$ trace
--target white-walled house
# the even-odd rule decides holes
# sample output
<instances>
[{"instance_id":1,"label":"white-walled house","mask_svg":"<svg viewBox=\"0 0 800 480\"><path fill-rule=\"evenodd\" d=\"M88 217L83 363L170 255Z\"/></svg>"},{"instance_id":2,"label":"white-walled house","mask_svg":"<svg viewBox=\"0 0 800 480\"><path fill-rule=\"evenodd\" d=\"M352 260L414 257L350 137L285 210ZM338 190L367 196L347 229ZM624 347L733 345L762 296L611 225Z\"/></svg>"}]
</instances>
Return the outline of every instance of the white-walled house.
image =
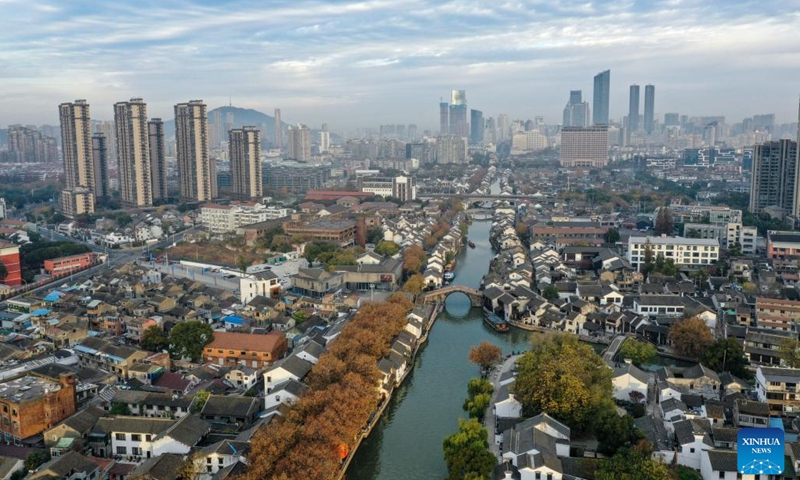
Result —
<instances>
[{"instance_id":1,"label":"white-walled house","mask_svg":"<svg viewBox=\"0 0 800 480\"><path fill-rule=\"evenodd\" d=\"M279 364L272 367L264 373L265 392L268 394L279 384L291 379L301 381L310 370L314 364L295 355L291 355Z\"/></svg>"},{"instance_id":2,"label":"white-walled house","mask_svg":"<svg viewBox=\"0 0 800 480\"><path fill-rule=\"evenodd\" d=\"M246 455L251 445L247 442L230 440L222 440L200 449L195 460L195 471L198 472L198 478L205 480L203 477L213 475L235 463L240 462L247 463Z\"/></svg>"},{"instance_id":3,"label":"white-walled house","mask_svg":"<svg viewBox=\"0 0 800 480\"><path fill-rule=\"evenodd\" d=\"M746 475L738 476L737 467L737 454L735 451L721 450L708 450L702 452L702 458L700 470L703 480L752 480L756 477L753 475Z\"/></svg>"},{"instance_id":4,"label":"white-walled house","mask_svg":"<svg viewBox=\"0 0 800 480\"><path fill-rule=\"evenodd\" d=\"M703 451L713 449L713 444L705 443L704 440L711 431L710 421L702 419L688 419L675 422L673 424L677 445L679 445L677 457L677 463L697 470L701 469L701 460Z\"/></svg>"},{"instance_id":5,"label":"white-walled house","mask_svg":"<svg viewBox=\"0 0 800 480\"><path fill-rule=\"evenodd\" d=\"M618 400L631 401L630 394L635 391L641 393L646 402L648 395L648 385L650 381L649 374L643 371L632 364L625 363L616 368L612 377L613 393L614 398Z\"/></svg>"},{"instance_id":6,"label":"white-walled house","mask_svg":"<svg viewBox=\"0 0 800 480\"><path fill-rule=\"evenodd\" d=\"M310 389L310 388L298 380L291 379L275 386L272 391L265 395L265 411L269 412L272 409L282 404L290 404L295 402Z\"/></svg>"},{"instance_id":7,"label":"white-walled house","mask_svg":"<svg viewBox=\"0 0 800 480\"><path fill-rule=\"evenodd\" d=\"M510 385L513 385L513 381L509 384L501 385L497 394L497 400L494 406L495 412L495 416L498 418L521 418L522 406L510 392Z\"/></svg>"},{"instance_id":8,"label":"white-walled house","mask_svg":"<svg viewBox=\"0 0 800 480\"><path fill-rule=\"evenodd\" d=\"M110 450L105 454L109 456L115 455L136 457L142 459L149 458L167 453L186 454L210 431L210 426L204 421L193 415L187 415L177 420L120 416L112 418L101 418L96 425L98 429L107 433L110 441Z\"/></svg>"},{"instance_id":9,"label":"white-walled house","mask_svg":"<svg viewBox=\"0 0 800 480\"><path fill-rule=\"evenodd\" d=\"M237 365L225 374L225 378L229 383L237 388L241 388L247 390L255 386L261 373L262 372L257 369L241 365Z\"/></svg>"}]
</instances>

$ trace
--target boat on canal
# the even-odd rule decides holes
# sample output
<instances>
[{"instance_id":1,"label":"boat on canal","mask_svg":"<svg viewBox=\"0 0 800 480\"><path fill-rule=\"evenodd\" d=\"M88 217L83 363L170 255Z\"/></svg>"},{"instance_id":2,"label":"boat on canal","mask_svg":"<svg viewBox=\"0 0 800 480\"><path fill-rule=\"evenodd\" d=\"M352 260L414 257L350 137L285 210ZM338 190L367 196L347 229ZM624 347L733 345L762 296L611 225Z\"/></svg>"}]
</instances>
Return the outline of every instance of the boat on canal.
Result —
<instances>
[{"instance_id":1,"label":"boat on canal","mask_svg":"<svg viewBox=\"0 0 800 480\"><path fill-rule=\"evenodd\" d=\"M455 278L455 273L451 271L446 271L443 275L443 279L446 281L450 282L451 281Z\"/></svg>"},{"instance_id":2,"label":"boat on canal","mask_svg":"<svg viewBox=\"0 0 800 480\"><path fill-rule=\"evenodd\" d=\"M484 322L497 332L501 333L505 333L509 331L510 327L508 323L497 315L493 313L484 311Z\"/></svg>"},{"instance_id":3,"label":"boat on canal","mask_svg":"<svg viewBox=\"0 0 800 480\"><path fill-rule=\"evenodd\" d=\"M468 246L473 249L475 248L475 243L471 240L468 241Z\"/></svg>"}]
</instances>

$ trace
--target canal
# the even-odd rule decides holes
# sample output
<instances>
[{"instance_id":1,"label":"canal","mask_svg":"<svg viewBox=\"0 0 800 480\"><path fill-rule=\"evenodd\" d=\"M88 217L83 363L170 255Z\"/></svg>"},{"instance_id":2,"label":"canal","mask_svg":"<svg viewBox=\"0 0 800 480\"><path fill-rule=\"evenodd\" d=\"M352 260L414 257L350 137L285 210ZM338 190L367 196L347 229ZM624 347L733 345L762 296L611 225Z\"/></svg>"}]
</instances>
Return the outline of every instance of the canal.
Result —
<instances>
[{"instance_id":1,"label":"canal","mask_svg":"<svg viewBox=\"0 0 800 480\"><path fill-rule=\"evenodd\" d=\"M497 334L483 323L480 309L470 308L470 300L464 295L456 292L447 299L447 307L438 318L430 334L428 343L421 348L413 370L402 386L397 389L386 411L368 438L363 442L354 458L347 475L348 480L426 480L444 478L447 474L442 451L442 442L445 436L457 431L457 418L467 418L461 407L465 397L468 379L479 375L479 368L468 361L469 348L485 340L500 346L505 354L527 348L529 333L517 329L505 334ZM489 241L490 221L476 221L470 227L468 237L476 243L476 249L463 248L459 255L453 283L477 288L493 256Z\"/></svg>"}]
</instances>

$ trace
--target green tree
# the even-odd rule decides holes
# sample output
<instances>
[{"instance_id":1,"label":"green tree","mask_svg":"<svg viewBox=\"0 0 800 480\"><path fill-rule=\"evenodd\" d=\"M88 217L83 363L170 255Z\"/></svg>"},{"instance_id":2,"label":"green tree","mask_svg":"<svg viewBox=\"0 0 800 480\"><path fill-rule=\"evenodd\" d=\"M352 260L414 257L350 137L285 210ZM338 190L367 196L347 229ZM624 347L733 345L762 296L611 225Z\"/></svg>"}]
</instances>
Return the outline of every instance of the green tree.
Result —
<instances>
[{"instance_id":1,"label":"green tree","mask_svg":"<svg viewBox=\"0 0 800 480\"><path fill-rule=\"evenodd\" d=\"M383 230L380 226L376 226L370 228L367 232L367 243L371 243L376 245L383 240L384 236Z\"/></svg>"},{"instance_id":2,"label":"green tree","mask_svg":"<svg viewBox=\"0 0 800 480\"><path fill-rule=\"evenodd\" d=\"M751 376L747 367L749 363L738 341L734 338L729 338L718 340L709 346L702 357L701 362L704 365L717 372L728 372L741 378L748 378Z\"/></svg>"},{"instance_id":3,"label":"green tree","mask_svg":"<svg viewBox=\"0 0 800 480\"><path fill-rule=\"evenodd\" d=\"M242 273L246 273L247 268L250 267L252 262L248 260L247 256L241 255L236 258L236 266Z\"/></svg>"},{"instance_id":4,"label":"green tree","mask_svg":"<svg viewBox=\"0 0 800 480\"><path fill-rule=\"evenodd\" d=\"M708 271L704 268L700 268L700 269L692 273L691 276L695 281L697 285L701 290L706 290L707 286L709 275Z\"/></svg>"},{"instance_id":5,"label":"green tree","mask_svg":"<svg viewBox=\"0 0 800 480\"><path fill-rule=\"evenodd\" d=\"M601 460L601 461L595 473L595 480L673 480L673 476L668 467L663 461L651 458L650 455L633 448L619 453L610 458Z\"/></svg>"},{"instance_id":6,"label":"green tree","mask_svg":"<svg viewBox=\"0 0 800 480\"><path fill-rule=\"evenodd\" d=\"M600 413L595 419L593 429L595 436L598 441L598 452L608 456L614 455L620 448L627 447L634 445L645 438L642 432L635 427L633 418L629 415L619 416L615 410L610 409Z\"/></svg>"},{"instance_id":7,"label":"green tree","mask_svg":"<svg viewBox=\"0 0 800 480\"><path fill-rule=\"evenodd\" d=\"M376 245L375 252L381 255L388 256L392 256L396 254L400 251L400 247L395 243L391 241L382 241Z\"/></svg>"},{"instance_id":8,"label":"green tree","mask_svg":"<svg viewBox=\"0 0 800 480\"><path fill-rule=\"evenodd\" d=\"M547 334L535 337L534 348L523 355L517 362L518 375L513 389L516 397L522 403L524 416L528 417L544 412L574 428L585 431L589 429L593 417L603 410L613 408L611 400L612 388L611 378L612 372L590 346L578 341L574 335L564 334Z\"/></svg>"},{"instance_id":9,"label":"green tree","mask_svg":"<svg viewBox=\"0 0 800 480\"><path fill-rule=\"evenodd\" d=\"M203 408L207 401L210 396L210 392L206 390L199 390L196 394L192 402L191 408L192 412L200 412Z\"/></svg>"},{"instance_id":10,"label":"green tree","mask_svg":"<svg viewBox=\"0 0 800 480\"><path fill-rule=\"evenodd\" d=\"M629 338L623 342L619 352L621 357L625 359L630 359L634 365L639 366L651 363L656 357L658 352L655 346L647 342Z\"/></svg>"},{"instance_id":11,"label":"green tree","mask_svg":"<svg viewBox=\"0 0 800 480\"><path fill-rule=\"evenodd\" d=\"M474 478L485 479L490 478L491 473L497 464L497 459L488 449L488 432L477 419L464 420L459 418L459 431L445 438L443 444L444 456L448 470L447 480L463 480L467 478Z\"/></svg>"},{"instance_id":12,"label":"green tree","mask_svg":"<svg viewBox=\"0 0 800 480\"><path fill-rule=\"evenodd\" d=\"M785 338L779 343L778 354L781 360L790 368L800 368L800 341L795 338Z\"/></svg>"},{"instance_id":13,"label":"green tree","mask_svg":"<svg viewBox=\"0 0 800 480\"><path fill-rule=\"evenodd\" d=\"M49 453L45 451L35 451L27 455L24 461L24 467L27 471L31 471L36 470L40 466L46 462L50 460L51 457Z\"/></svg>"},{"instance_id":14,"label":"green tree","mask_svg":"<svg viewBox=\"0 0 800 480\"><path fill-rule=\"evenodd\" d=\"M113 402L112 406L109 412L113 415L131 415L131 411L127 404L119 402Z\"/></svg>"},{"instance_id":15,"label":"green tree","mask_svg":"<svg viewBox=\"0 0 800 480\"><path fill-rule=\"evenodd\" d=\"M308 319L308 314L303 311L298 310L292 314L292 317L295 321L297 325L298 325L304 322Z\"/></svg>"},{"instance_id":16,"label":"green tree","mask_svg":"<svg viewBox=\"0 0 800 480\"><path fill-rule=\"evenodd\" d=\"M607 231L604 235L604 239L606 243L615 243L619 241L620 239L620 234L619 232L616 228L612 227L607 230Z\"/></svg>"},{"instance_id":17,"label":"green tree","mask_svg":"<svg viewBox=\"0 0 800 480\"><path fill-rule=\"evenodd\" d=\"M548 284L542 292L542 296L548 301L551 302L559 298L559 292L556 286L552 284Z\"/></svg>"},{"instance_id":18,"label":"green tree","mask_svg":"<svg viewBox=\"0 0 800 480\"><path fill-rule=\"evenodd\" d=\"M8 271L7 268L1 260L0 263L0 280L3 280L8 275Z\"/></svg>"},{"instance_id":19,"label":"green tree","mask_svg":"<svg viewBox=\"0 0 800 480\"><path fill-rule=\"evenodd\" d=\"M468 414L470 418L474 418L481 422L483 422L486 410L491 404L492 398L491 394L479 394L466 399L462 407Z\"/></svg>"},{"instance_id":20,"label":"green tree","mask_svg":"<svg viewBox=\"0 0 800 480\"><path fill-rule=\"evenodd\" d=\"M141 342L140 340L140 345L143 349L156 352L164 350L169 348L169 340L164 333L160 326L152 325L143 332Z\"/></svg>"},{"instance_id":21,"label":"green tree","mask_svg":"<svg viewBox=\"0 0 800 480\"><path fill-rule=\"evenodd\" d=\"M170 332L169 338L170 346L170 355L175 359L189 359L194 362L200 359L202 355L203 348L214 339L213 331L210 325L199 321L189 321L175 325Z\"/></svg>"}]
</instances>

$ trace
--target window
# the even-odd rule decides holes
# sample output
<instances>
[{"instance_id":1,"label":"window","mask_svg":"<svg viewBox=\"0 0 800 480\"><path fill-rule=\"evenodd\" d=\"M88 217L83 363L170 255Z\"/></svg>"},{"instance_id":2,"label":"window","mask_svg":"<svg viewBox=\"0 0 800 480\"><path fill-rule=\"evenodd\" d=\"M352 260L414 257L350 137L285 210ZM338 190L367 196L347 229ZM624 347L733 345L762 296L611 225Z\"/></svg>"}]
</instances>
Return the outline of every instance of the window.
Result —
<instances>
[{"instance_id":1,"label":"window","mask_svg":"<svg viewBox=\"0 0 800 480\"><path fill-rule=\"evenodd\" d=\"M725 477L725 473L724 471L720 471L719 473L719 477L717 478L724 479Z\"/></svg>"},{"instance_id":2,"label":"window","mask_svg":"<svg viewBox=\"0 0 800 480\"><path fill-rule=\"evenodd\" d=\"M126 434L124 433L116 433L115 435L115 439L119 441L125 441L126 439Z\"/></svg>"},{"instance_id":3,"label":"window","mask_svg":"<svg viewBox=\"0 0 800 480\"><path fill-rule=\"evenodd\" d=\"M149 442L151 441L152 436L148 434L148 435L145 436L146 441Z\"/></svg>"},{"instance_id":4,"label":"window","mask_svg":"<svg viewBox=\"0 0 800 480\"><path fill-rule=\"evenodd\" d=\"M132 455L141 456L142 454L142 449L138 447L133 447L132 450Z\"/></svg>"},{"instance_id":5,"label":"window","mask_svg":"<svg viewBox=\"0 0 800 480\"><path fill-rule=\"evenodd\" d=\"M126 455L127 453L127 448L123 446L118 446L116 449L116 453L119 455Z\"/></svg>"},{"instance_id":6,"label":"window","mask_svg":"<svg viewBox=\"0 0 800 480\"><path fill-rule=\"evenodd\" d=\"M131 436L131 440L136 442L140 442L141 440L141 435L139 434L132 434Z\"/></svg>"},{"instance_id":7,"label":"window","mask_svg":"<svg viewBox=\"0 0 800 480\"><path fill-rule=\"evenodd\" d=\"M690 453L695 453L695 448L690 448Z\"/></svg>"}]
</instances>

